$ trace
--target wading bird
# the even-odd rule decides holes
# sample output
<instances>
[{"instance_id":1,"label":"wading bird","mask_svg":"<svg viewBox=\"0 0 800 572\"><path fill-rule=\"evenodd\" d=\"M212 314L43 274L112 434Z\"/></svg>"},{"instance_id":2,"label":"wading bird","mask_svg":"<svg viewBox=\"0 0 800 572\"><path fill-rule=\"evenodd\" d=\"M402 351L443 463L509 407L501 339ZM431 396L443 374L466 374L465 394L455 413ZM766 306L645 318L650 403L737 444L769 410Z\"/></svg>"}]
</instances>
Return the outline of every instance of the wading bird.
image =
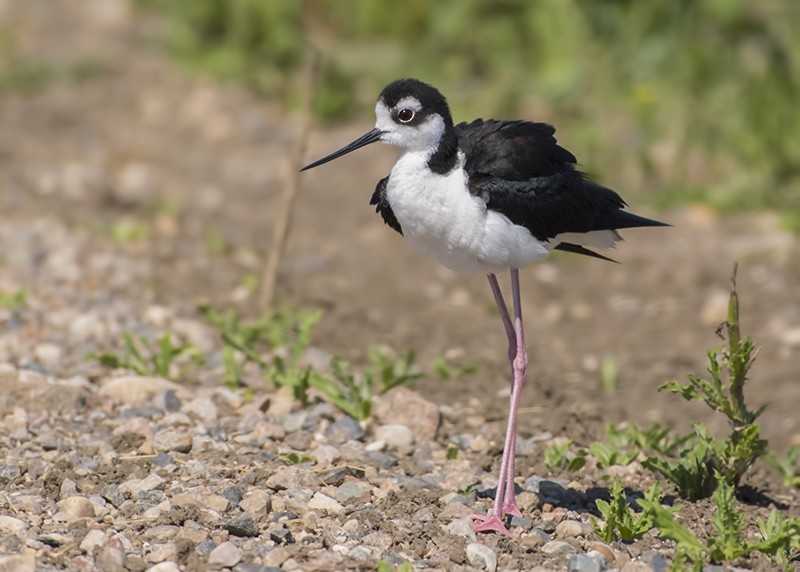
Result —
<instances>
[{"instance_id":1,"label":"wading bird","mask_svg":"<svg viewBox=\"0 0 800 572\"><path fill-rule=\"evenodd\" d=\"M478 120L454 125L445 97L435 88L415 79L403 79L392 82L381 91L376 106L376 127L344 147L302 169L309 170L376 141L399 147L399 156L389 175L379 181L370 202L388 226L404 236L412 245L454 271L486 273L507 335L512 377L509 416L494 503L489 515L472 515L476 532L494 531L509 535L503 520L508 515L522 516L515 499L515 447L517 414L528 361L524 335L520 294L519 269L545 258L555 249L611 260L589 248L611 248L621 239L617 229L668 225L627 212L622 198L614 191L593 182L577 169L574 155L556 143L554 128L548 124L519 121ZM510 315L495 273L510 270L514 315Z\"/></svg>"}]
</instances>

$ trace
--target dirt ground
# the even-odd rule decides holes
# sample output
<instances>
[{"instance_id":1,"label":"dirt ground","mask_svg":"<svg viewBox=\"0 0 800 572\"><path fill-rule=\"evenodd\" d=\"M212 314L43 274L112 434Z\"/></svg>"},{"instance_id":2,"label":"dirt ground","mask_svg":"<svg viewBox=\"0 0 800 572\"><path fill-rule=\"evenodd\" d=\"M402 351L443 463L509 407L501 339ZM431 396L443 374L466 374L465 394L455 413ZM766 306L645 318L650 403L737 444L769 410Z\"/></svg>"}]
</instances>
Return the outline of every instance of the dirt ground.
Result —
<instances>
[{"instance_id":1,"label":"dirt ground","mask_svg":"<svg viewBox=\"0 0 800 572\"><path fill-rule=\"evenodd\" d=\"M201 299L234 305L255 315L255 300L240 287L248 274L258 274L263 254L269 250L276 206L290 170L286 157L298 125L276 105L259 101L234 86L223 86L182 73L164 54L157 41L159 29L130 12L127 3L106 0L74 4L49 0L0 4L3 20L13 22L18 51L28 58L48 62L57 72L48 86L33 94L5 93L0 98L0 221L61 221L105 244L125 222L138 221L148 225L151 241L126 247L144 250L152 265L144 288L109 283L107 295L146 300L189 315ZM721 432L726 428L720 417L699 406L655 391L661 382L706 370L706 349L721 343L714 330L724 317L730 272L738 260L743 329L762 347L746 393L752 407L767 403L761 430L776 452L800 441L800 249L796 238L780 230L775 215L755 213L721 219L700 205L657 214L646 207L646 191L618 188L637 212L671 222L672 228L628 231L614 256L619 266L562 253L522 272L523 298L531 363L520 424L522 433L544 430L585 443L601 436L604 423L663 423L685 432L698 420ZM416 384L416 389L434 402L485 408L488 420L502 423L506 410L508 380L504 334L485 277L454 275L408 247L367 205L376 182L391 169L393 150L374 146L303 175L288 249L280 278L280 294L296 305L325 309L314 344L321 349L359 362L369 344L414 350L423 367L444 353L457 363L476 363L477 373L448 380L429 378ZM318 158L372 127L362 119L341 127L312 130L307 159ZM770 494L786 494L769 471L761 468L745 479ZM619 371L616 387L605 392L601 386L601 362L612 359ZM615 173L572 148L587 166L613 187ZM67 71L87 62L97 65L91 76L77 80ZM209 251L210 237L219 235L226 246L227 257ZM560 141L570 148L569 133L560 133Z\"/></svg>"}]
</instances>

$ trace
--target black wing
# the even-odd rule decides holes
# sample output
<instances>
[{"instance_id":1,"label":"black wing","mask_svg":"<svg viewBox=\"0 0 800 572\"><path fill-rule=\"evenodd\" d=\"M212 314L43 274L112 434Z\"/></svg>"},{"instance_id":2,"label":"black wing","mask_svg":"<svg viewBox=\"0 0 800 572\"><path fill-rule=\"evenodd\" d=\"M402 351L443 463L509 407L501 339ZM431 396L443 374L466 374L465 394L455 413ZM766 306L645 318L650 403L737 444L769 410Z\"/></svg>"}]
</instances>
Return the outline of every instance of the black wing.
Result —
<instances>
[{"instance_id":1,"label":"black wing","mask_svg":"<svg viewBox=\"0 0 800 572\"><path fill-rule=\"evenodd\" d=\"M380 214L387 225L402 235L402 229L393 212L386 196L386 189L389 177L387 176L379 181L373 194L370 200L370 205L376 205L376 212Z\"/></svg>"},{"instance_id":2,"label":"black wing","mask_svg":"<svg viewBox=\"0 0 800 572\"><path fill-rule=\"evenodd\" d=\"M643 226L661 226L665 224L623 211L626 203L616 192L590 181L575 168L576 159L572 153L557 144L554 128L548 124L513 121L478 120L468 124L462 123L456 126L461 150L465 153L470 192L483 198L489 208L505 215L514 223L526 227L538 240L547 240L559 234L569 232L584 233L597 230L607 230Z\"/></svg>"}]
</instances>

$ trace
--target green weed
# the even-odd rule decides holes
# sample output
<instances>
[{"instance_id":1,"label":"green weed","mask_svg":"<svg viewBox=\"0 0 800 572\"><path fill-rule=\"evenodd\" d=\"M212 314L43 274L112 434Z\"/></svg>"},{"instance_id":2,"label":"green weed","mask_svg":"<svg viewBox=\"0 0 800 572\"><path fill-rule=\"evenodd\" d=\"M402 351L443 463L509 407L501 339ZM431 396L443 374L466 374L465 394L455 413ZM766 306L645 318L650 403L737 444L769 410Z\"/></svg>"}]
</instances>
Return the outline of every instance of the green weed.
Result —
<instances>
[{"instance_id":1,"label":"green weed","mask_svg":"<svg viewBox=\"0 0 800 572\"><path fill-rule=\"evenodd\" d=\"M467 363L459 365L453 365L443 356L439 356L433 359L433 368L439 377L444 380L456 379L476 372L478 368L477 364L473 363Z\"/></svg>"},{"instance_id":2,"label":"green weed","mask_svg":"<svg viewBox=\"0 0 800 572\"><path fill-rule=\"evenodd\" d=\"M359 375L352 373L348 363L343 359L335 357L330 362L330 376L313 371L309 378L310 385L336 406L352 417L359 420L366 419L371 413L372 404L375 396L384 394L394 388L418 378L422 375L413 370L414 354L410 351L404 352L398 359L393 360L375 348L370 348L368 355L371 364Z\"/></svg>"},{"instance_id":3,"label":"green weed","mask_svg":"<svg viewBox=\"0 0 800 572\"><path fill-rule=\"evenodd\" d=\"M126 332L124 336L124 346L120 353L107 352L87 354L87 358L98 361L103 366L115 369L126 369L143 376L155 376L172 379L177 379L185 375L185 370L177 370L176 365L179 360L187 359L195 366L201 365L204 361L203 353L196 345L189 343L176 344L170 334L164 334L154 343L143 336L135 336Z\"/></svg>"},{"instance_id":4,"label":"green weed","mask_svg":"<svg viewBox=\"0 0 800 572\"><path fill-rule=\"evenodd\" d=\"M739 301L736 289L736 268L733 269L727 319L723 327L727 331L728 348L708 352L710 381L690 373L688 383L673 381L663 384L658 390L677 393L687 400L699 400L726 416L732 429L729 437L722 441L709 435L706 428L696 424L694 428L694 434L684 445L680 459L670 461L653 457L645 461L645 465L663 475L676 485L681 496L690 500L706 497L715 489L717 474L731 485L737 487L743 475L756 459L765 454L767 442L760 437L760 427L755 422L763 411L763 407L751 412L745 403L744 390L748 372L756 355L755 345L749 337L741 338L739 318Z\"/></svg>"},{"instance_id":5,"label":"green weed","mask_svg":"<svg viewBox=\"0 0 800 572\"><path fill-rule=\"evenodd\" d=\"M772 453L768 453L764 456L764 460L775 469L778 471L782 478L784 486L789 488L794 487L800 487L800 474L798 471L798 446L792 445L787 451L784 456L780 457Z\"/></svg>"},{"instance_id":6,"label":"green weed","mask_svg":"<svg viewBox=\"0 0 800 572\"><path fill-rule=\"evenodd\" d=\"M596 519L592 517L592 523L596 533L607 542L612 542L618 540L625 542L631 542L640 538L653 528L653 514L652 503L659 505L663 493L660 483L654 482L644 493L644 504L639 501L643 499L637 499L637 504L642 508L641 512L637 512L628 504L623 486L619 480L615 479L611 488L611 502L600 499L596 500L596 505L604 520L602 524Z\"/></svg>"},{"instance_id":7,"label":"green weed","mask_svg":"<svg viewBox=\"0 0 800 572\"><path fill-rule=\"evenodd\" d=\"M676 541L676 555L672 568L677 570L686 569L701 570L705 561L716 563L733 560L758 552L766 554L779 563L787 563L790 551L800 546L800 519L785 520L774 508L767 521L758 521L760 538L755 540L744 537L743 530L746 524L746 515L736 507L735 487L726 481L722 474L714 479L717 485L712 496L716 510L711 522L715 532L703 542L690 531L677 522L673 514L674 510L662 507L658 501L651 499L640 500L640 505L651 513L654 525L659 531L660 535Z\"/></svg>"},{"instance_id":8,"label":"green weed","mask_svg":"<svg viewBox=\"0 0 800 572\"><path fill-rule=\"evenodd\" d=\"M396 567L394 567L389 563L383 560L377 563L376 572L413 572L413 568L411 563L407 561L403 563Z\"/></svg>"},{"instance_id":9,"label":"green weed","mask_svg":"<svg viewBox=\"0 0 800 572\"><path fill-rule=\"evenodd\" d=\"M288 465L294 465L310 463L316 463L316 457L309 455L303 454L296 452L293 451L281 453L277 456L280 460Z\"/></svg>"},{"instance_id":10,"label":"green weed","mask_svg":"<svg viewBox=\"0 0 800 572\"><path fill-rule=\"evenodd\" d=\"M545 463L550 467L555 468L565 469L569 471L576 471L583 467L586 463L586 451L582 449L572 450L574 443L571 439L564 441L554 441L545 449L544 456Z\"/></svg>"},{"instance_id":11,"label":"green weed","mask_svg":"<svg viewBox=\"0 0 800 572\"><path fill-rule=\"evenodd\" d=\"M26 309L28 305L27 291L24 289L20 289L15 291L0 291L0 308L10 311L20 311Z\"/></svg>"}]
</instances>

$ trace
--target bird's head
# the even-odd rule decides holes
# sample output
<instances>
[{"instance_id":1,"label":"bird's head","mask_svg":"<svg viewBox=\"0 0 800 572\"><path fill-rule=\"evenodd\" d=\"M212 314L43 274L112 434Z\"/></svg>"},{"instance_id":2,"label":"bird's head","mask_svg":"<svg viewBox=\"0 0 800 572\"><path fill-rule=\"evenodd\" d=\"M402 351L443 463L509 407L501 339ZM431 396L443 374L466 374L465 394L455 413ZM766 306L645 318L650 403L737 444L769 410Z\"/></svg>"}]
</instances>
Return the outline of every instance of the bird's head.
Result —
<instances>
[{"instance_id":1,"label":"bird's head","mask_svg":"<svg viewBox=\"0 0 800 572\"><path fill-rule=\"evenodd\" d=\"M326 163L371 143L380 142L398 147L404 151L433 153L437 148L440 140L447 130L454 126L446 99L435 87L415 79L401 79L391 83L383 89L376 104L376 121L375 128L342 148L304 167L304 171Z\"/></svg>"}]
</instances>

